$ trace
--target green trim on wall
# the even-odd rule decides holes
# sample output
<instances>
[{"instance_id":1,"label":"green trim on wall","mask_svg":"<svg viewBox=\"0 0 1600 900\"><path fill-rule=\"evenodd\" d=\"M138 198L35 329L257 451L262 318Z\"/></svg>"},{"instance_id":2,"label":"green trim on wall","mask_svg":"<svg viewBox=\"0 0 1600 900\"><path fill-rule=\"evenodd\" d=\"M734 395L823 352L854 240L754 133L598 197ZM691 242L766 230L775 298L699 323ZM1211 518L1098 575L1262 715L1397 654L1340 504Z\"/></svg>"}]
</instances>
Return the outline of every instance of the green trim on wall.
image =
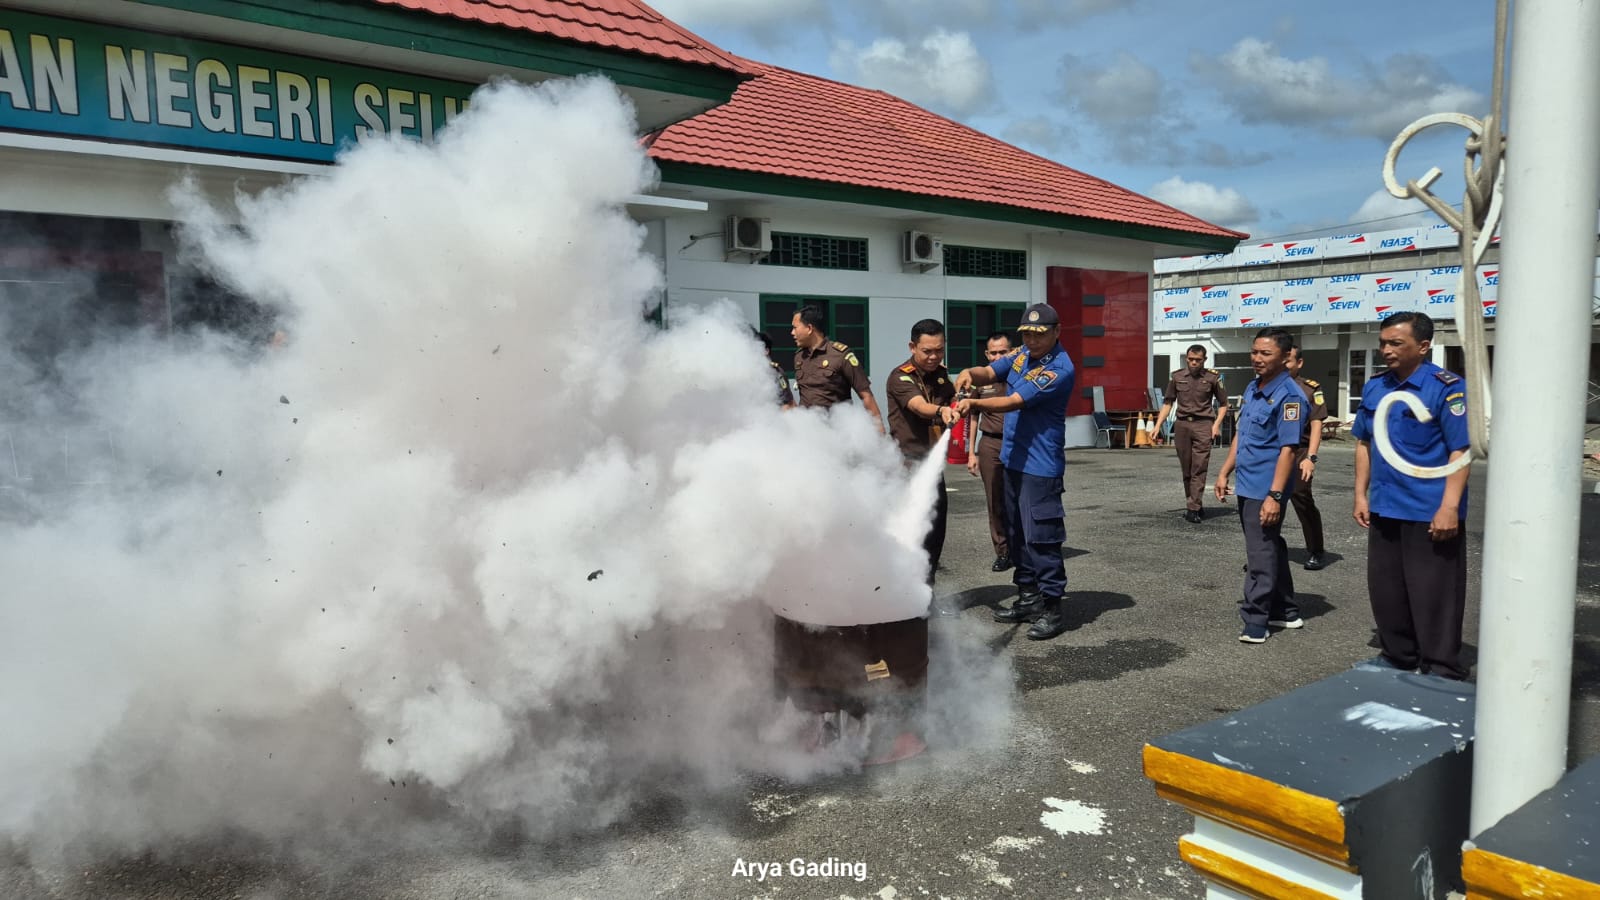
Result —
<instances>
[{"instance_id":1,"label":"green trim on wall","mask_svg":"<svg viewBox=\"0 0 1600 900\"><path fill-rule=\"evenodd\" d=\"M1039 211L998 204L936 197L886 189L853 186L797 177L743 172L712 166L658 160L663 183L870 205L1072 231L1220 252L1232 251L1240 239L1196 234L1190 232Z\"/></svg>"},{"instance_id":2,"label":"green trim on wall","mask_svg":"<svg viewBox=\"0 0 1600 900\"><path fill-rule=\"evenodd\" d=\"M590 47L521 30L467 21L441 15L343 0L135 0L140 3L257 24L558 75L576 75L599 71L620 85L724 102L728 101L745 76L715 68Z\"/></svg>"}]
</instances>

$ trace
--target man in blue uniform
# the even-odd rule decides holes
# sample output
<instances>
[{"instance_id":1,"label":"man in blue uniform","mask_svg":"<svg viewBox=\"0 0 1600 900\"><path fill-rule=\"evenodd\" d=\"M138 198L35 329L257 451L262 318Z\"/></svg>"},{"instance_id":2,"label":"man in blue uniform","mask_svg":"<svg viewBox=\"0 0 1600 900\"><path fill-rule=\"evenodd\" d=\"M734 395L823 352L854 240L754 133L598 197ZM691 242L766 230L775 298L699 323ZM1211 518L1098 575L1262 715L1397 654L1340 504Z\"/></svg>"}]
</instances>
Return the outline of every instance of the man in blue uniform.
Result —
<instances>
[{"instance_id":1,"label":"man in blue uniform","mask_svg":"<svg viewBox=\"0 0 1600 900\"><path fill-rule=\"evenodd\" d=\"M1294 486L1294 460L1307 419L1306 398L1286 369L1293 338L1284 328L1268 328L1258 331L1251 350L1252 367L1257 377L1244 391L1235 436L1214 488L1217 499L1225 502L1229 475L1237 471L1235 493L1246 546L1247 562L1241 610L1244 627L1238 639L1246 643L1264 643L1271 627L1302 628L1281 528L1286 495Z\"/></svg>"},{"instance_id":2,"label":"man in blue uniform","mask_svg":"<svg viewBox=\"0 0 1600 900\"><path fill-rule=\"evenodd\" d=\"M1075 366L1059 342L1059 316L1048 304L1034 304L1025 311L1017 330L1025 347L988 365L965 369L955 380L958 392L1003 381L1010 387L1007 396L960 400L956 411L961 417L973 412L1016 413L1005 417L1001 453L1009 527L1008 543L1015 566L1013 579L1020 593L1012 607L995 612L994 619L1003 622L1034 621L1026 637L1036 640L1052 639L1066 630L1063 606L1067 582L1062 551L1065 536L1063 494L1065 415L1075 379Z\"/></svg>"},{"instance_id":3,"label":"man in blue uniform","mask_svg":"<svg viewBox=\"0 0 1600 900\"><path fill-rule=\"evenodd\" d=\"M1441 479L1427 479L1401 473L1373 448L1377 403L1389 393L1402 389L1417 395L1432 417L1423 423L1403 405L1388 412L1388 435L1393 448L1412 464L1441 467L1469 449L1465 388L1459 377L1426 360L1433 335L1433 321L1423 313L1401 312L1387 318L1380 332L1380 352L1389 370L1380 378L1367 383L1352 431L1357 440L1354 517L1361 526L1369 529L1368 574L1369 596L1383 658L1400 669L1415 669L1452 679L1464 679L1467 673L1460 660L1467 577L1464 520L1466 516L1468 467Z\"/></svg>"}]
</instances>

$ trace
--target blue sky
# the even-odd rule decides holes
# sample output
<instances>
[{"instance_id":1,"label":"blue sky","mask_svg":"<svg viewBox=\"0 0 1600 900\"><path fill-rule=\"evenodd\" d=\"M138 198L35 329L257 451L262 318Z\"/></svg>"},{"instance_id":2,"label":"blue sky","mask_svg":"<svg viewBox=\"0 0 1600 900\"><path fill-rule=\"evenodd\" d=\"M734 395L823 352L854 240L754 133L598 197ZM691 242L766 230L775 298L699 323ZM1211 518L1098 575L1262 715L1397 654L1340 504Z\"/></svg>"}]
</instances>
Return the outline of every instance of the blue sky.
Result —
<instances>
[{"instance_id":1,"label":"blue sky","mask_svg":"<svg viewBox=\"0 0 1600 900\"><path fill-rule=\"evenodd\" d=\"M1389 142L1409 121L1433 111L1486 115L1492 73L1493 0L1411 0L1407 2L1277 0L763 0L654 0L658 10L727 50L766 62L888 91L1040 154L1264 239L1323 232L1353 223L1374 231L1430 220L1426 215L1400 218L1420 204L1389 199L1382 190L1381 163ZM1406 147L1399 174L1416 178L1435 164L1446 172L1434 191L1448 202L1459 202L1463 131L1435 128Z\"/></svg>"}]
</instances>

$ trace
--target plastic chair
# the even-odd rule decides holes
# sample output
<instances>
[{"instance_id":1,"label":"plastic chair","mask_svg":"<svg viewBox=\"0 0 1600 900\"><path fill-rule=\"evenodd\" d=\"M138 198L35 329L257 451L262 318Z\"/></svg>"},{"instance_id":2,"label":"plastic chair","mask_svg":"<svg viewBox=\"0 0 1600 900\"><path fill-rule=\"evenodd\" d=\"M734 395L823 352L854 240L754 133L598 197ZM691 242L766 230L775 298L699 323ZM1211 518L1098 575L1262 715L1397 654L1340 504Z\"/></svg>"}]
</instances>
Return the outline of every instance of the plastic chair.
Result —
<instances>
[{"instance_id":1,"label":"plastic chair","mask_svg":"<svg viewBox=\"0 0 1600 900\"><path fill-rule=\"evenodd\" d=\"M1096 443L1098 447L1098 433L1104 433L1106 437L1106 449L1112 449L1111 432L1126 432L1126 426L1112 425L1106 412L1099 410L1092 412L1097 431ZM1126 437L1124 433L1124 439L1126 444Z\"/></svg>"}]
</instances>

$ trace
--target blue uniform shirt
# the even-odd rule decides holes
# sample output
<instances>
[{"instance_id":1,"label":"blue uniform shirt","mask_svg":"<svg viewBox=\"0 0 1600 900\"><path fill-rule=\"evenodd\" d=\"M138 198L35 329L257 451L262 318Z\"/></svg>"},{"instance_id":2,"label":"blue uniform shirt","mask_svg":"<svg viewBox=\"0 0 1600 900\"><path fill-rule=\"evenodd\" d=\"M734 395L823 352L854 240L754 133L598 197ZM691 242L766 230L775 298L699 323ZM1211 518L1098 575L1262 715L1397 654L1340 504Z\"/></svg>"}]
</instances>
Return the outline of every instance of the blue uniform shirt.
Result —
<instances>
[{"instance_id":1,"label":"blue uniform shirt","mask_svg":"<svg viewBox=\"0 0 1600 900\"><path fill-rule=\"evenodd\" d=\"M1022 397L1023 407L1005 418L1001 463L1006 468L1037 476L1059 477L1064 474L1065 415L1075 380L1075 366L1064 349L1058 345L1038 360L1030 361L1025 347L990 364L992 371L1008 385L1009 392Z\"/></svg>"},{"instance_id":2,"label":"blue uniform shirt","mask_svg":"<svg viewBox=\"0 0 1600 900\"><path fill-rule=\"evenodd\" d=\"M1239 497L1263 501L1269 494L1282 447L1298 447L1308 419L1308 401L1286 369L1264 385L1258 377L1245 389L1238 417L1235 465L1235 491ZM1290 475L1282 490L1286 493L1293 489L1296 474L1292 466Z\"/></svg>"},{"instance_id":3,"label":"blue uniform shirt","mask_svg":"<svg viewBox=\"0 0 1600 900\"><path fill-rule=\"evenodd\" d=\"M1396 451L1416 465L1443 466L1453 451L1469 449L1470 442L1466 411L1465 385L1459 377L1426 360L1403 382L1392 371L1366 383L1352 432L1357 439L1369 442L1371 463L1368 499L1369 511L1380 516L1418 522L1430 522L1444 499L1445 478L1425 479L1401 474L1385 460L1375 444L1375 414L1379 401L1389 393L1404 388L1416 394L1434 418L1429 422L1421 422L1403 405L1390 410L1388 435ZM1458 512L1463 520L1467 513L1467 494L1463 491Z\"/></svg>"}]
</instances>

